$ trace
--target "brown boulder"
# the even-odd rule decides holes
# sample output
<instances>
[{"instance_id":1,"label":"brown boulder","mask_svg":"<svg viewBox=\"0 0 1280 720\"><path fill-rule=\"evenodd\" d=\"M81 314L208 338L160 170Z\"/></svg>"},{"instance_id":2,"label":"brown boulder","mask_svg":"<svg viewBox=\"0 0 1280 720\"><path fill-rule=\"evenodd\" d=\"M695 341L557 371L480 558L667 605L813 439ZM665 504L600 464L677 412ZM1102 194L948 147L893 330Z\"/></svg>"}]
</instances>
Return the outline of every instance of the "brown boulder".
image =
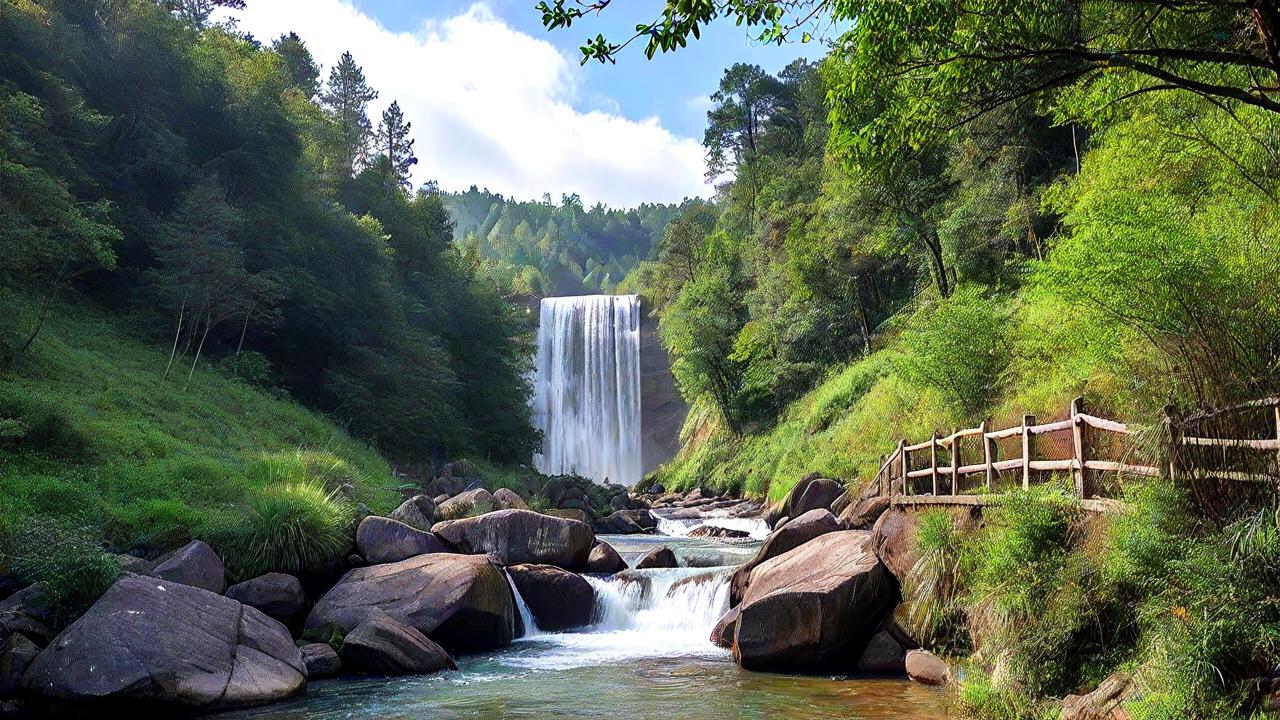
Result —
<instances>
[{"instance_id":1,"label":"brown boulder","mask_svg":"<svg viewBox=\"0 0 1280 720\"><path fill-rule=\"evenodd\" d=\"M873 527L874 545L876 553L889 571L900 581L906 578L920 557L917 534L920 523L919 510L906 508L893 508L884 512ZM945 511L951 515L956 529L963 531L978 527L977 508L952 508Z\"/></svg>"},{"instance_id":2,"label":"brown boulder","mask_svg":"<svg viewBox=\"0 0 1280 720\"><path fill-rule=\"evenodd\" d=\"M163 558L149 574L156 578L203 589L216 593L222 593L225 588L225 570L222 562L212 548L202 541L196 540Z\"/></svg>"},{"instance_id":3,"label":"brown boulder","mask_svg":"<svg viewBox=\"0 0 1280 720\"><path fill-rule=\"evenodd\" d=\"M867 498L849 506L838 516L844 529L871 529L877 521L889 507L890 499L886 495Z\"/></svg>"},{"instance_id":4,"label":"brown boulder","mask_svg":"<svg viewBox=\"0 0 1280 720\"><path fill-rule=\"evenodd\" d=\"M889 630L882 629L872 637L862 652L856 667L857 672L874 675L891 675L900 676L906 673L905 662L907 650Z\"/></svg>"},{"instance_id":5,"label":"brown boulder","mask_svg":"<svg viewBox=\"0 0 1280 720\"><path fill-rule=\"evenodd\" d=\"M862 531L840 531L823 534L793 550L766 561L753 568L740 609L733 645L734 657L743 668L793 670L855 665L860 652L880 628L883 618L897 603L896 586L870 547L870 534Z\"/></svg>"},{"instance_id":6,"label":"brown boulder","mask_svg":"<svg viewBox=\"0 0 1280 720\"><path fill-rule=\"evenodd\" d=\"M1063 699L1060 720L1129 720L1130 715L1121 705L1134 696L1135 690L1132 680L1128 675L1118 672L1105 678L1093 692L1081 695L1069 695Z\"/></svg>"},{"instance_id":7,"label":"brown boulder","mask_svg":"<svg viewBox=\"0 0 1280 720\"><path fill-rule=\"evenodd\" d=\"M557 631L586 626L591 623L594 604L594 591L591 585L579 575L551 565L522 564L508 567L507 571L530 611L539 629L549 631Z\"/></svg>"},{"instance_id":8,"label":"brown boulder","mask_svg":"<svg viewBox=\"0 0 1280 720\"><path fill-rule=\"evenodd\" d=\"M477 488L456 495L438 504L436 516L438 520L450 520L479 515L493 511L495 507L495 501L489 491L483 488Z\"/></svg>"},{"instance_id":9,"label":"brown boulder","mask_svg":"<svg viewBox=\"0 0 1280 720\"><path fill-rule=\"evenodd\" d=\"M34 661L22 680L25 689L51 699L78 704L128 703L210 710L266 703L287 697L305 688L307 671L286 627L253 608L194 586L139 576L128 576L116 582L86 613L61 633Z\"/></svg>"},{"instance_id":10,"label":"brown boulder","mask_svg":"<svg viewBox=\"0 0 1280 720\"><path fill-rule=\"evenodd\" d=\"M319 632L332 624L346 633L368 619L386 616L412 627L448 648L465 651L494 649L509 644L514 636L514 608L510 588L502 572L482 556L451 554L425 554L398 562L353 569L316 604L307 618L306 629Z\"/></svg>"},{"instance_id":11,"label":"brown boulder","mask_svg":"<svg viewBox=\"0 0 1280 720\"><path fill-rule=\"evenodd\" d=\"M740 603L746 591L752 569L771 558L779 556L824 534L841 530L840 524L829 510L817 509L788 521L771 533L753 559L736 570L731 579L730 594L731 606Z\"/></svg>"},{"instance_id":12,"label":"brown boulder","mask_svg":"<svg viewBox=\"0 0 1280 720\"><path fill-rule=\"evenodd\" d=\"M390 675L428 674L448 669L457 669L457 665L447 652L416 629L387 617L367 619L345 637L342 647L342 662L349 667L377 674Z\"/></svg>"},{"instance_id":13,"label":"brown boulder","mask_svg":"<svg viewBox=\"0 0 1280 720\"><path fill-rule=\"evenodd\" d=\"M552 508L544 511L544 514L554 517L573 520L588 524L594 527L595 522L590 514L584 510L577 508Z\"/></svg>"},{"instance_id":14,"label":"brown boulder","mask_svg":"<svg viewBox=\"0 0 1280 720\"><path fill-rule=\"evenodd\" d=\"M637 562L635 569L642 569L673 568L678 567L678 561L673 551L666 546L659 546L648 553Z\"/></svg>"},{"instance_id":15,"label":"brown boulder","mask_svg":"<svg viewBox=\"0 0 1280 720\"><path fill-rule=\"evenodd\" d=\"M436 519L437 504L433 498L423 494L419 494L403 502L396 510L391 513L390 518L403 523L413 528L424 531L429 531Z\"/></svg>"},{"instance_id":16,"label":"brown boulder","mask_svg":"<svg viewBox=\"0 0 1280 720\"><path fill-rule=\"evenodd\" d=\"M437 524L433 531L464 554L486 554L496 563L503 566L524 563L550 564L569 569L585 568L595 536L589 525L578 521L555 517L525 510L512 509L497 511L480 516Z\"/></svg>"},{"instance_id":17,"label":"brown boulder","mask_svg":"<svg viewBox=\"0 0 1280 720\"><path fill-rule=\"evenodd\" d=\"M314 679L334 676L340 673L342 669L341 659L331 646L325 643L311 643L301 646L300 652L308 673L309 679Z\"/></svg>"},{"instance_id":18,"label":"brown boulder","mask_svg":"<svg viewBox=\"0 0 1280 720\"><path fill-rule=\"evenodd\" d=\"M909 678L914 681L925 685L938 686L944 685L950 680L950 669L946 662L929 651L916 649L907 652L905 660L905 670Z\"/></svg>"},{"instance_id":19,"label":"brown boulder","mask_svg":"<svg viewBox=\"0 0 1280 720\"><path fill-rule=\"evenodd\" d=\"M717 646L726 649L731 649L733 645L733 640L740 611L736 606L728 610L717 622L711 633L711 642Z\"/></svg>"},{"instance_id":20,"label":"brown boulder","mask_svg":"<svg viewBox=\"0 0 1280 720\"><path fill-rule=\"evenodd\" d=\"M305 592L299 580L290 575L279 573L269 573L232 586L226 592L227 597L259 610L269 616L287 625L291 625L304 617L309 605Z\"/></svg>"},{"instance_id":21,"label":"brown boulder","mask_svg":"<svg viewBox=\"0 0 1280 720\"><path fill-rule=\"evenodd\" d=\"M493 493L495 503L499 509L514 509L529 510L528 505L518 494L507 488L501 488Z\"/></svg>"},{"instance_id":22,"label":"brown boulder","mask_svg":"<svg viewBox=\"0 0 1280 720\"><path fill-rule=\"evenodd\" d=\"M793 518L814 509L824 509L829 510L834 501L845 492L844 484L837 480L826 478L814 478L808 482L801 494L788 504L788 515Z\"/></svg>"},{"instance_id":23,"label":"brown boulder","mask_svg":"<svg viewBox=\"0 0 1280 720\"><path fill-rule=\"evenodd\" d=\"M626 563L611 545L599 540L593 547L589 555L587 565L587 571L591 573L610 574L627 569Z\"/></svg>"},{"instance_id":24,"label":"brown boulder","mask_svg":"<svg viewBox=\"0 0 1280 720\"><path fill-rule=\"evenodd\" d=\"M358 552L370 563L394 563L417 555L449 552L450 548L432 533L419 530L401 522L388 518L376 516L368 516L361 521L356 531L356 544Z\"/></svg>"}]
</instances>

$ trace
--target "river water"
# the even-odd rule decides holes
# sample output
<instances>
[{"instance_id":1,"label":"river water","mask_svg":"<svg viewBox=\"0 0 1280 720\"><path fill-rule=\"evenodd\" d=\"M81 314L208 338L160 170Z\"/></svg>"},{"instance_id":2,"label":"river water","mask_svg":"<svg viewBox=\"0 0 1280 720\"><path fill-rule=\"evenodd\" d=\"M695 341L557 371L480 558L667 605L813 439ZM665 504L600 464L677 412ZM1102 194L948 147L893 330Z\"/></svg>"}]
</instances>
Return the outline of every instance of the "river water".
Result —
<instances>
[{"instance_id":1,"label":"river water","mask_svg":"<svg viewBox=\"0 0 1280 720\"><path fill-rule=\"evenodd\" d=\"M638 720L809 718L817 720L933 720L947 717L944 692L898 679L808 677L749 672L737 668L730 653L710 643L710 630L728 605L727 579L733 568L753 555L760 543L726 544L696 538L649 536L603 536L631 563L657 544L672 546L683 564L698 565L667 570L627 571L609 579L589 578L598 595L593 626L578 632L547 634L536 631L498 652L458 658L459 670L435 675L398 678L347 678L312 682L303 696L279 704L218 716L224 718L271 720L408 719L536 718L551 717Z\"/></svg>"}]
</instances>

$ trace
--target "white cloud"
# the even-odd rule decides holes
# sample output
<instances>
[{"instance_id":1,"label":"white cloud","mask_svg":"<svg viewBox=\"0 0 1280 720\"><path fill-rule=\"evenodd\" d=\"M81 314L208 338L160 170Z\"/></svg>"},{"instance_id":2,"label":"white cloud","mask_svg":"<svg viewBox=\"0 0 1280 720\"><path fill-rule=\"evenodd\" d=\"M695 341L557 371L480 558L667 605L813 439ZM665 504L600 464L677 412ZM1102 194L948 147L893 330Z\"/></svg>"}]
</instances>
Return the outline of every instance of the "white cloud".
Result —
<instances>
[{"instance_id":1,"label":"white cloud","mask_svg":"<svg viewBox=\"0 0 1280 720\"><path fill-rule=\"evenodd\" d=\"M686 107L692 111L699 113L705 113L709 111L714 107L714 103L709 95L700 95L689 98L686 102Z\"/></svg>"},{"instance_id":2,"label":"white cloud","mask_svg":"<svg viewBox=\"0 0 1280 720\"><path fill-rule=\"evenodd\" d=\"M674 136L654 116L637 122L617 114L616 105L594 97L592 105L600 110L582 111L575 107L579 92L578 65L561 54L552 44L511 28L481 2L456 17L426 23L415 33L392 32L344 0L272 0L248 3L248 9L238 13L239 27L265 42L287 31L297 31L326 72L345 50L351 52L380 96L369 108L373 121L392 100L398 101L412 125L416 156L415 184L435 178L444 189L462 190L473 184L523 199L577 192L588 203L600 201L617 206L632 206L644 201L678 201L684 197L710 194L711 188L703 183L703 150L696 140Z\"/></svg>"}]
</instances>

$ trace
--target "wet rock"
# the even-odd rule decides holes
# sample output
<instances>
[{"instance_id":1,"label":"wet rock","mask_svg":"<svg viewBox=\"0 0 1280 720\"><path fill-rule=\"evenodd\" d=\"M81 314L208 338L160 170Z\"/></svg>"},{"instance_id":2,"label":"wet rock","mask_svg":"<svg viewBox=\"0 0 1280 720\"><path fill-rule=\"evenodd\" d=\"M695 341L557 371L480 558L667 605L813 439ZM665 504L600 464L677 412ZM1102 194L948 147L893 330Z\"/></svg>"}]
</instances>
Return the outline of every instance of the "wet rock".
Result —
<instances>
[{"instance_id":1,"label":"wet rock","mask_svg":"<svg viewBox=\"0 0 1280 720\"><path fill-rule=\"evenodd\" d=\"M374 564L396 562L421 554L448 552L452 550L432 533L419 530L401 522L384 517L370 516L360 522L356 534L356 545L359 552L367 561Z\"/></svg>"},{"instance_id":2,"label":"wet rock","mask_svg":"<svg viewBox=\"0 0 1280 720\"><path fill-rule=\"evenodd\" d=\"M592 524L595 531L602 534L636 534L650 532L657 526L657 520L646 508L636 510L618 510Z\"/></svg>"},{"instance_id":3,"label":"wet rock","mask_svg":"<svg viewBox=\"0 0 1280 720\"><path fill-rule=\"evenodd\" d=\"M300 653L284 625L239 602L190 585L134 575L119 579L86 613L60 634L32 663L22 682L25 688L44 697L87 707L124 703L213 710L272 702L292 695L306 687L306 672Z\"/></svg>"},{"instance_id":4,"label":"wet rock","mask_svg":"<svg viewBox=\"0 0 1280 720\"><path fill-rule=\"evenodd\" d=\"M946 662L929 651L916 649L908 651L905 658L905 670L909 678L914 681L925 685L938 686L945 685L950 679L950 669Z\"/></svg>"},{"instance_id":5,"label":"wet rock","mask_svg":"<svg viewBox=\"0 0 1280 720\"><path fill-rule=\"evenodd\" d=\"M418 530L429 531L436 520L437 503L434 499L426 495L419 494L403 502L396 510L391 513L390 518Z\"/></svg>"},{"instance_id":6,"label":"wet rock","mask_svg":"<svg viewBox=\"0 0 1280 720\"><path fill-rule=\"evenodd\" d=\"M793 550L763 562L751 571L734 636L734 657L743 668L754 669L800 670L823 668L848 662L879 631L881 621L897 602L897 587L870 547L870 534L862 531L827 532Z\"/></svg>"},{"instance_id":7,"label":"wet rock","mask_svg":"<svg viewBox=\"0 0 1280 720\"><path fill-rule=\"evenodd\" d=\"M301 583L295 576L279 573L269 573L232 586L226 592L227 597L257 609L288 626L293 627L303 619L309 607L309 603Z\"/></svg>"},{"instance_id":8,"label":"wet rock","mask_svg":"<svg viewBox=\"0 0 1280 720\"><path fill-rule=\"evenodd\" d=\"M737 606L728 610L717 622L711 633L711 642L717 646L726 649L732 649L733 639L740 610Z\"/></svg>"},{"instance_id":9,"label":"wet rock","mask_svg":"<svg viewBox=\"0 0 1280 720\"><path fill-rule=\"evenodd\" d=\"M438 504L437 509L437 518L441 520L449 520L480 515L493 511L496 506L493 496L485 488L479 488L461 493Z\"/></svg>"},{"instance_id":10,"label":"wet rock","mask_svg":"<svg viewBox=\"0 0 1280 720\"><path fill-rule=\"evenodd\" d=\"M460 552L468 554L486 554L496 563L503 566L526 563L550 564L569 569L585 568L595 536L588 524L573 520L554 517L530 511L513 509L493 512L485 515L437 524L432 530Z\"/></svg>"},{"instance_id":11,"label":"wet rock","mask_svg":"<svg viewBox=\"0 0 1280 720\"><path fill-rule=\"evenodd\" d=\"M703 525L695 528L688 533L688 537L709 538L736 539L750 538L750 534L744 531L712 525Z\"/></svg>"},{"instance_id":12,"label":"wet rock","mask_svg":"<svg viewBox=\"0 0 1280 720\"><path fill-rule=\"evenodd\" d=\"M637 569L670 568L678 567L678 561L673 551L669 548L665 546L660 546L652 550L639 560L635 567Z\"/></svg>"},{"instance_id":13,"label":"wet rock","mask_svg":"<svg viewBox=\"0 0 1280 720\"><path fill-rule=\"evenodd\" d=\"M591 573L610 574L627 569L626 563L611 545L602 541L597 541L589 555L587 565L587 571Z\"/></svg>"},{"instance_id":14,"label":"wet rock","mask_svg":"<svg viewBox=\"0 0 1280 720\"><path fill-rule=\"evenodd\" d=\"M342 670L342 662L336 651L329 645L325 643L309 643L301 646L300 651L304 664L307 670L309 679L316 679L338 675Z\"/></svg>"},{"instance_id":15,"label":"wet rock","mask_svg":"<svg viewBox=\"0 0 1280 720\"><path fill-rule=\"evenodd\" d=\"M13 633L0 644L0 698L13 698L20 689L23 676L40 651L39 647L30 639L19 633Z\"/></svg>"},{"instance_id":16,"label":"wet rock","mask_svg":"<svg viewBox=\"0 0 1280 720\"><path fill-rule=\"evenodd\" d=\"M522 564L508 567L507 571L538 625L539 629L550 631L559 631L586 626L591 622L594 603L594 591L589 583L579 575L551 565Z\"/></svg>"},{"instance_id":17,"label":"wet rock","mask_svg":"<svg viewBox=\"0 0 1280 720\"><path fill-rule=\"evenodd\" d=\"M872 637L863 651L857 663L856 670L860 673L876 675L889 675L900 676L906 673L905 663L907 648L899 642L897 638L887 630L882 629Z\"/></svg>"},{"instance_id":18,"label":"wet rock","mask_svg":"<svg viewBox=\"0 0 1280 720\"><path fill-rule=\"evenodd\" d=\"M513 491L507 488L501 488L492 494L496 504L499 509L514 509L529 510L528 505L520 496Z\"/></svg>"},{"instance_id":19,"label":"wet rock","mask_svg":"<svg viewBox=\"0 0 1280 720\"><path fill-rule=\"evenodd\" d=\"M367 619L345 637L342 647L342 661L347 667L377 674L392 675L427 674L457 667L452 657L442 648L413 627L386 617Z\"/></svg>"},{"instance_id":20,"label":"wet rock","mask_svg":"<svg viewBox=\"0 0 1280 720\"><path fill-rule=\"evenodd\" d=\"M849 494L846 490L836 497L831 503L829 509L832 513L838 517L851 505L851 499Z\"/></svg>"},{"instance_id":21,"label":"wet rock","mask_svg":"<svg viewBox=\"0 0 1280 720\"><path fill-rule=\"evenodd\" d=\"M448 648L460 651L481 651L502 647L510 643L514 635L512 595L505 576L483 556L451 554L427 554L394 563L376 565L352 570L314 606L306 621L308 636L324 635L327 628L334 627L346 633L366 620L385 616L410 626Z\"/></svg>"},{"instance_id":22,"label":"wet rock","mask_svg":"<svg viewBox=\"0 0 1280 720\"><path fill-rule=\"evenodd\" d=\"M829 510L818 509L786 522L780 526L770 535L752 560L737 569L731 579L730 594L730 603L734 605L739 604L745 594L752 570L761 563L790 551L824 534L841 530L840 524Z\"/></svg>"},{"instance_id":23,"label":"wet rock","mask_svg":"<svg viewBox=\"0 0 1280 720\"><path fill-rule=\"evenodd\" d=\"M150 574L154 577L203 589L216 593L222 593L225 588L225 570L222 562L213 549L202 541L196 540L163 558L154 568Z\"/></svg>"},{"instance_id":24,"label":"wet rock","mask_svg":"<svg viewBox=\"0 0 1280 720\"><path fill-rule=\"evenodd\" d=\"M1121 707L1123 703L1134 696L1136 690L1130 677L1124 673L1117 672L1109 676L1091 693L1080 695L1069 695L1063 699L1060 720L1129 720L1130 714Z\"/></svg>"},{"instance_id":25,"label":"wet rock","mask_svg":"<svg viewBox=\"0 0 1280 720\"><path fill-rule=\"evenodd\" d=\"M545 511L544 514L554 517L573 520L594 526L595 522L590 514L583 510L575 508L553 508Z\"/></svg>"}]
</instances>

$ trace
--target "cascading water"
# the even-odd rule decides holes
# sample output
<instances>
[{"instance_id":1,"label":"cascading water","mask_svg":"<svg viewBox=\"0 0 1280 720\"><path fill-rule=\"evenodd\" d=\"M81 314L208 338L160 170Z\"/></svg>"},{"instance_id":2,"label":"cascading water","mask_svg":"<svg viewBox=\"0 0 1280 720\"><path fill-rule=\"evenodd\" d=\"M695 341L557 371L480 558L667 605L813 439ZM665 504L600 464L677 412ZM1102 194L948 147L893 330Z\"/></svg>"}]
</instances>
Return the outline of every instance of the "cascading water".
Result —
<instances>
[{"instance_id":1,"label":"cascading water","mask_svg":"<svg viewBox=\"0 0 1280 720\"><path fill-rule=\"evenodd\" d=\"M536 637L542 634L536 623L531 611L519 591L509 573L504 573L506 576L514 597L515 605L523 627L523 633L519 638L529 638Z\"/></svg>"},{"instance_id":2,"label":"cascading water","mask_svg":"<svg viewBox=\"0 0 1280 720\"><path fill-rule=\"evenodd\" d=\"M541 301L533 402L534 425L544 434L543 452L534 456L535 467L544 474L576 473L597 481L633 485L641 480L640 315L639 299L636 295L616 296L590 296L546 298Z\"/></svg>"}]
</instances>

